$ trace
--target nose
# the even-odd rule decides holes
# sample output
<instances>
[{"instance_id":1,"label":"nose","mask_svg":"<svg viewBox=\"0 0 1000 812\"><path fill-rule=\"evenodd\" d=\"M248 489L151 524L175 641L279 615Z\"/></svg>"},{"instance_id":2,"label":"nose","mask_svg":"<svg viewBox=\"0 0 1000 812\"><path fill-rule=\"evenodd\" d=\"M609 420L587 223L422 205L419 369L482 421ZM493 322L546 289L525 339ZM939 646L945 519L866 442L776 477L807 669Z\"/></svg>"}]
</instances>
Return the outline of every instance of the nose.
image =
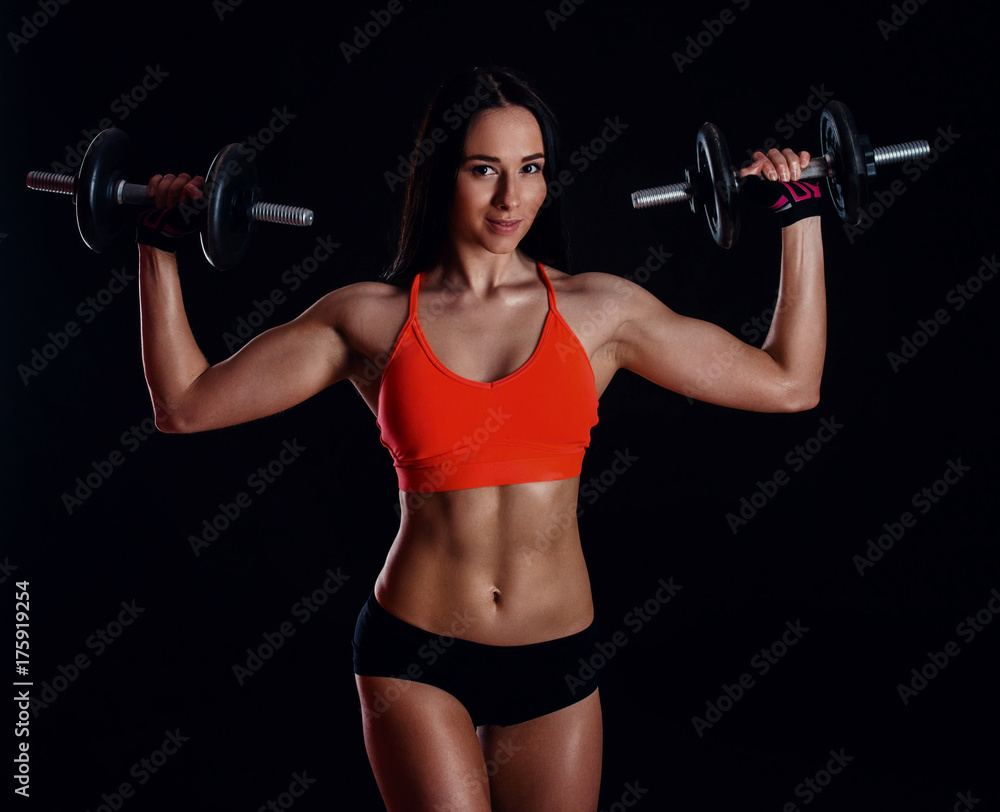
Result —
<instances>
[{"instance_id":1,"label":"nose","mask_svg":"<svg viewBox=\"0 0 1000 812\"><path fill-rule=\"evenodd\" d=\"M513 210L519 206L519 194L515 181L508 175L504 175L498 184L493 202L496 207L503 210Z\"/></svg>"}]
</instances>

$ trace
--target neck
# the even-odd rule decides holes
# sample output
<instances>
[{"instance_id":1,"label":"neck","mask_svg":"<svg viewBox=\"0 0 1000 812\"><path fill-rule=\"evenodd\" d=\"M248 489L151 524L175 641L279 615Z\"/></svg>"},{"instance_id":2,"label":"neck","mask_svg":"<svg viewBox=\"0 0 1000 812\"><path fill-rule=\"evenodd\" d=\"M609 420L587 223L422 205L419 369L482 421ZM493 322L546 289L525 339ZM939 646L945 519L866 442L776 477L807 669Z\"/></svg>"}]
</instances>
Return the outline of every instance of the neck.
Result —
<instances>
[{"instance_id":1,"label":"neck","mask_svg":"<svg viewBox=\"0 0 1000 812\"><path fill-rule=\"evenodd\" d=\"M443 285L456 290L467 290L478 296L486 296L499 287L520 282L527 276L536 274L535 262L517 250L506 254L493 254L478 248L465 250L449 242L443 251L437 263L430 269L428 274L437 277Z\"/></svg>"}]
</instances>

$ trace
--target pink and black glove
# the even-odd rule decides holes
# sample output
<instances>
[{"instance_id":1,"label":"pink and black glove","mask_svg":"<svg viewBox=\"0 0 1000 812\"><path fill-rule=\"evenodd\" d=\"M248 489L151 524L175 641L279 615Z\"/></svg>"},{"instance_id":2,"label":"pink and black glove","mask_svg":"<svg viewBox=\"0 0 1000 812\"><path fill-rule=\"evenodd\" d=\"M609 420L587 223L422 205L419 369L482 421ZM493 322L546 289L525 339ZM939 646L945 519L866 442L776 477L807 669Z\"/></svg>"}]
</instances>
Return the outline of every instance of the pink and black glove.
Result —
<instances>
[{"instance_id":1,"label":"pink and black glove","mask_svg":"<svg viewBox=\"0 0 1000 812\"><path fill-rule=\"evenodd\" d=\"M806 218L821 215L823 206L820 183L814 180L774 181L747 178L747 190L752 198L767 206L770 210L778 215L782 228Z\"/></svg>"},{"instance_id":2,"label":"pink and black glove","mask_svg":"<svg viewBox=\"0 0 1000 812\"><path fill-rule=\"evenodd\" d=\"M176 253L182 240L199 229L199 218L189 210L183 211L184 207L158 208L143 209L138 215L136 230L136 243L149 245L169 253Z\"/></svg>"}]
</instances>

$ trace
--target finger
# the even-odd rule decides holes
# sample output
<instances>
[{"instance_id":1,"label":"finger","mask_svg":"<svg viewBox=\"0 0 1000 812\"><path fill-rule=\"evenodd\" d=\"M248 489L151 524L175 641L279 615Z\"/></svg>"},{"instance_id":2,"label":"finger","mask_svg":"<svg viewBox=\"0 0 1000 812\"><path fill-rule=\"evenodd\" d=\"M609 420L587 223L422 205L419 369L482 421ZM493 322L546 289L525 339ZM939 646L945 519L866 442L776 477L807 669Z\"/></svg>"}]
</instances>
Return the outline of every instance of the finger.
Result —
<instances>
[{"instance_id":1,"label":"finger","mask_svg":"<svg viewBox=\"0 0 1000 812\"><path fill-rule=\"evenodd\" d=\"M752 175L759 175L762 171L766 163L766 158L760 153L755 153L752 163L740 169L739 173L739 177L746 177Z\"/></svg>"},{"instance_id":2,"label":"finger","mask_svg":"<svg viewBox=\"0 0 1000 812\"><path fill-rule=\"evenodd\" d=\"M802 167L799 155L789 148L786 148L781 152L786 161L788 167L789 177L781 180L790 180L794 181L799 179Z\"/></svg>"},{"instance_id":3,"label":"finger","mask_svg":"<svg viewBox=\"0 0 1000 812\"><path fill-rule=\"evenodd\" d=\"M201 200L204 196L203 190L205 183L205 178L201 176L197 176L184 186L181 197L181 202L184 203L194 200Z\"/></svg>"},{"instance_id":4,"label":"finger","mask_svg":"<svg viewBox=\"0 0 1000 812\"><path fill-rule=\"evenodd\" d=\"M172 207L179 205L181 201L181 197L184 187L191 181L191 176L186 173L182 173L175 177L168 187L167 198L167 206Z\"/></svg>"},{"instance_id":5,"label":"finger","mask_svg":"<svg viewBox=\"0 0 1000 812\"><path fill-rule=\"evenodd\" d=\"M758 173L761 178L765 178L771 180L777 180L777 172L770 158L770 153L766 154L761 151L758 151L753 154L755 160L759 159L761 163L761 167Z\"/></svg>"},{"instance_id":6,"label":"finger","mask_svg":"<svg viewBox=\"0 0 1000 812\"><path fill-rule=\"evenodd\" d=\"M151 178L147 184L147 196L155 198L157 186L164 176L160 174L156 174Z\"/></svg>"},{"instance_id":7,"label":"finger","mask_svg":"<svg viewBox=\"0 0 1000 812\"><path fill-rule=\"evenodd\" d=\"M174 174L169 174L162 175L154 190L155 202L157 208L164 208L168 207L168 196L170 187L175 179Z\"/></svg>"},{"instance_id":8,"label":"finger","mask_svg":"<svg viewBox=\"0 0 1000 812\"><path fill-rule=\"evenodd\" d=\"M775 176L769 175L772 180L790 181L791 177L788 160L784 152L780 151L776 148L772 148L768 153L768 158L775 170ZM785 152L791 152L789 149Z\"/></svg>"}]
</instances>

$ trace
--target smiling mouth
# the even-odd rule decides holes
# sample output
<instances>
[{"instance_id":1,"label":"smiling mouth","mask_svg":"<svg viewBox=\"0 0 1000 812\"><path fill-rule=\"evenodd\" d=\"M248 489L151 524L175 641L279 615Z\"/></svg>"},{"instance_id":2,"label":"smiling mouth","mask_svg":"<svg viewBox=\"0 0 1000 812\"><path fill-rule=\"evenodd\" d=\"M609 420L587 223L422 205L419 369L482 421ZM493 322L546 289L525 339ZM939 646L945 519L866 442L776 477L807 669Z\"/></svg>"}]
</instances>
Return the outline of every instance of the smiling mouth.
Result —
<instances>
[{"instance_id":1,"label":"smiling mouth","mask_svg":"<svg viewBox=\"0 0 1000 812\"><path fill-rule=\"evenodd\" d=\"M521 219L501 220L487 218L487 222L496 230L507 232L515 231L522 221Z\"/></svg>"}]
</instances>

